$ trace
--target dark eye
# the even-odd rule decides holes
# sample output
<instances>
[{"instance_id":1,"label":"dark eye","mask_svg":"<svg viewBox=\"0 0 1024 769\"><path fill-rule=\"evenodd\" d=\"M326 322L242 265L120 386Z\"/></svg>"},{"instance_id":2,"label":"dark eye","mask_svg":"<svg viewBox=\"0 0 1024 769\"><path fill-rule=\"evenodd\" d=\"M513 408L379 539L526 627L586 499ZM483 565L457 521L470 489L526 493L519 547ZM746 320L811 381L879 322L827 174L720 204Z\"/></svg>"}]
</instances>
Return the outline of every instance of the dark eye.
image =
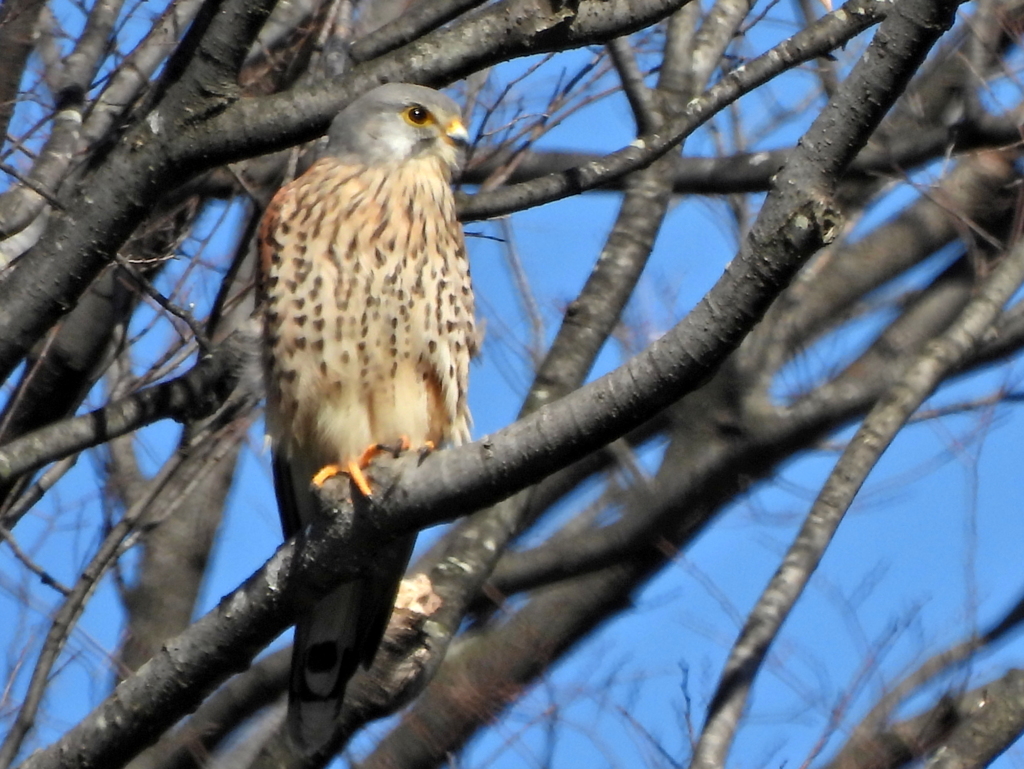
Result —
<instances>
[{"instance_id":1,"label":"dark eye","mask_svg":"<svg viewBox=\"0 0 1024 769\"><path fill-rule=\"evenodd\" d=\"M408 121L414 125L421 126L427 124L431 118L430 112L424 107L420 105L414 105L405 110L405 115Z\"/></svg>"}]
</instances>

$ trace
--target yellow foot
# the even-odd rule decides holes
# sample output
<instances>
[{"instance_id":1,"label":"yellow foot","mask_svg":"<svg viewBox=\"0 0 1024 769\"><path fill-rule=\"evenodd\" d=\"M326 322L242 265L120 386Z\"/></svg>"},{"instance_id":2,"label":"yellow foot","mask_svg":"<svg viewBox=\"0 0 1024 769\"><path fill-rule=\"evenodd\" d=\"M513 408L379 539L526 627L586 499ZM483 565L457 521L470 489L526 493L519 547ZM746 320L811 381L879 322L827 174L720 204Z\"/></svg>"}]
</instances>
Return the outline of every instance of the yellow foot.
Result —
<instances>
[{"instance_id":1,"label":"yellow foot","mask_svg":"<svg viewBox=\"0 0 1024 769\"><path fill-rule=\"evenodd\" d=\"M359 462L355 461L348 461L344 466L337 464L326 465L317 472L312 479L312 484L319 488L329 479L339 474L347 474L363 496L372 497L372 490Z\"/></svg>"},{"instance_id":2,"label":"yellow foot","mask_svg":"<svg viewBox=\"0 0 1024 769\"><path fill-rule=\"evenodd\" d=\"M372 497L372 491L367 478L362 469L369 463L363 463L361 457L360 462L351 461L347 462L346 471L352 481L363 496L367 498Z\"/></svg>"},{"instance_id":3,"label":"yellow foot","mask_svg":"<svg viewBox=\"0 0 1024 769\"><path fill-rule=\"evenodd\" d=\"M338 474L345 472L344 468L336 464L328 464L319 470L312 479L312 484L319 488L330 478Z\"/></svg>"},{"instance_id":4,"label":"yellow foot","mask_svg":"<svg viewBox=\"0 0 1024 769\"><path fill-rule=\"evenodd\" d=\"M348 475L362 495L368 498L372 496L372 490L364 471L378 454L389 453L396 457L403 452L409 450L411 443L407 436L402 436L396 445L373 444L366 448L357 460L349 460L342 464L329 464L320 469L313 477L312 483L319 488L330 478L339 474ZM428 440L420 450L422 455L435 449L435 444Z\"/></svg>"}]
</instances>

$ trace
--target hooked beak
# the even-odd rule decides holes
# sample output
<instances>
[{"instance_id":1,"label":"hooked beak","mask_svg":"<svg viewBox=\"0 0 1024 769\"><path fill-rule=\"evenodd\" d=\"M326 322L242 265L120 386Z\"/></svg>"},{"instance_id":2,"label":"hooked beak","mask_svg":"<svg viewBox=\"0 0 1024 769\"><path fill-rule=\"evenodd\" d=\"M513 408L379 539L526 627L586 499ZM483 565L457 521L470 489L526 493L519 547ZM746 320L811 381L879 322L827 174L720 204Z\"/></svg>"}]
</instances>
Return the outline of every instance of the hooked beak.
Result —
<instances>
[{"instance_id":1,"label":"hooked beak","mask_svg":"<svg viewBox=\"0 0 1024 769\"><path fill-rule=\"evenodd\" d=\"M467 129L459 118L455 118L445 127L445 134L450 143L460 148L467 148L469 141L469 135Z\"/></svg>"}]
</instances>

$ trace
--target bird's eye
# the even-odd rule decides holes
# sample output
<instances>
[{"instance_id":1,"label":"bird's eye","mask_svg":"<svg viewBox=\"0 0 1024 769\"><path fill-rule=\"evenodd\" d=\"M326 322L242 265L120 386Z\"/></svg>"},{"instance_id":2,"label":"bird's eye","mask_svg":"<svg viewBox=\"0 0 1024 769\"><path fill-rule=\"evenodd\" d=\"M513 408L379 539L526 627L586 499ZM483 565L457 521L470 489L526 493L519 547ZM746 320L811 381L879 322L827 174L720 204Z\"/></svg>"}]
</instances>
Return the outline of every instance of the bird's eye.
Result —
<instances>
[{"instance_id":1,"label":"bird's eye","mask_svg":"<svg viewBox=\"0 0 1024 769\"><path fill-rule=\"evenodd\" d=\"M426 108L420 105L414 105L407 108L403 114L407 121L413 125L418 126L422 126L427 124L432 121L432 115Z\"/></svg>"}]
</instances>

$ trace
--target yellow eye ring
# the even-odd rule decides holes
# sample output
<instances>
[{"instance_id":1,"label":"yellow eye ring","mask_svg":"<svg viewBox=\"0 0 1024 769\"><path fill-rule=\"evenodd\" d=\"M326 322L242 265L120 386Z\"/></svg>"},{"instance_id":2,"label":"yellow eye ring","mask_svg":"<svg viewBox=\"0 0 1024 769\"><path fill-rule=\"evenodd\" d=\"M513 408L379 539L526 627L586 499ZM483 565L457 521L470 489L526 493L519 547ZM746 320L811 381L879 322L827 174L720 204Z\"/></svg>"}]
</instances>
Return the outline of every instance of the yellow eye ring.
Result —
<instances>
[{"instance_id":1,"label":"yellow eye ring","mask_svg":"<svg viewBox=\"0 0 1024 769\"><path fill-rule=\"evenodd\" d=\"M423 126L433 122L433 115L426 108L421 105L416 104L409 107L402 114L408 122L415 126Z\"/></svg>"}]
</instances>

